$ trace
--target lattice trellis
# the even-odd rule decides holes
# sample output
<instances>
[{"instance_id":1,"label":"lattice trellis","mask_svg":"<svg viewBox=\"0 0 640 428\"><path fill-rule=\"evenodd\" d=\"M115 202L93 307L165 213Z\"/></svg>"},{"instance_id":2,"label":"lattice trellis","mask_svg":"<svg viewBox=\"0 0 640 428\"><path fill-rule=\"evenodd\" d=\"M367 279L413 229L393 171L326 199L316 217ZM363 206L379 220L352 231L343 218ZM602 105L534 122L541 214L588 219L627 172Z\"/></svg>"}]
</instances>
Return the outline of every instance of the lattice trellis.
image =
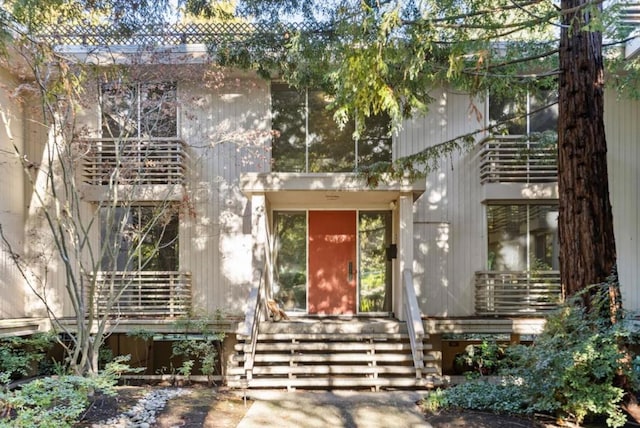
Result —
<instances>
[{"instance_id":1,"label":"lattice trellis","mask_svg":"<svg viewBox=\"0 0 640 428\"><path fill-rule=\"evenodd\" d=\"M155 46L170 46L186 44L215 44L225 42L236 41L240 42L261 37L272 38L279 35L286 39L288 34L293 32L314 33L322 33L328 31L318 26L306 24L285 25L250 24L251 23L205 23L183 24L147 27L134 32L126 32L113 27L105 26L53 26L45 28L39 35L41 39L54 44L63 45L103 46L120 45Z\"/></svg>"}]
</instances>

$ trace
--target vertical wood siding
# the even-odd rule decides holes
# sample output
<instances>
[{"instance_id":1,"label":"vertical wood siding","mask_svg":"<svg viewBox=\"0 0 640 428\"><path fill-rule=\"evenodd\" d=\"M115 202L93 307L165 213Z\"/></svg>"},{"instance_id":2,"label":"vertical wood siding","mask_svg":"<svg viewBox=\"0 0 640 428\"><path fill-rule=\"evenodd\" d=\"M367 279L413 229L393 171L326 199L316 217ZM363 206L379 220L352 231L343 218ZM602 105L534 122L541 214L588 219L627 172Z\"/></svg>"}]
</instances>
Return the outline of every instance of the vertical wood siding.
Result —
<instances>
[{"instance_id":1,"label":"vertical wood siding","mask_svg":"<svg viewBox=\"0 0 640 428\"><path fill-rule=\"evenodd\" d=\"M200 309L209 313L218 309L237 315L243 312L252 276L251 261L252 249L250 207L239 188L239 175L244 172L262 172L268 169L270 132L268 86L266 82L259 79L246 77L241 79L229 78L222 81L215 88L207 87L201 82L179 82L179 103L181 107L181 137L185 140L190 151L190 164L187 187L189 202L193 209L193 215L186 218L181 233L180 265L182 269L192 272L194 302Z\"/></svg>"},{"instance_id":2,"label":"vertical wood siding","mask_svg":"<svg viewBox=\"0 0 640 428\"><path fill-rule=\"evenodd\" d=\"M0 201L0 223L4 233L16 252L22 254L24 242L24 232L23 228L26 208L24 201L24 179L22 166L14 152L14 145L19 151L23 150L23 118L21 105L12 99L11 92L18 84L5 70L0 69L0 136L0 187L2 194ZM13 318L18 318L26 316L24 284L21 276L4 244L0 248L0 319Z\"/></svg>"},{"instance_id":3,"label":"vertical wood siding","mask_svg":"<svg viewBox=\"0 0 640 428\"><path fill-rule=\"evenodd\" d=\"M622 290L623 306L628 310L637 312L640 308L640 291L638 285L638 279L640 275L640 170L639 166L640 158L640 102L616 96L618 95L610 90L605 98L605 121L608 150L608 165L610 196L613 211L619 274Z\"/></svg>"},{"instance_id":4,"label":"vertical wood siding","mask_svg":"<svg viewBox=\"0 0 640 428\"><path fill-rule=\"evenodd\" d=\"M418 298L424 315L435 316L463 316L473 314L473 279L475 271L483 268L485 256L484 208L480 199L481 193L477 157L473 151L453 155L440 161L437 169L426 177L426 191L414 205L414 274L419 287ZM426 116L414 118L407 122L396 143L398 158L448 140L483 126L474 115L470 114L471 100L469 96L451 91L444 90L433 93L435 100ZM478 100L478 105L482 111L482 103Z\"/></svg>"}]
</instances>

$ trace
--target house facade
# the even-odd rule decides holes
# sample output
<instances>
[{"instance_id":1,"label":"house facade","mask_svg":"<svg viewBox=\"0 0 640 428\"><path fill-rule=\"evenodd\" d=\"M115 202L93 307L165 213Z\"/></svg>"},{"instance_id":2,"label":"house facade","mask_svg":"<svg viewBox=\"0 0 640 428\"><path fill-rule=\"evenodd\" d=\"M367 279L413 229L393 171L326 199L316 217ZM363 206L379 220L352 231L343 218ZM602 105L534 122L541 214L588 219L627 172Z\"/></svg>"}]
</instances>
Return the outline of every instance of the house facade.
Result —
<instances>
[{"instance_id":1,"label":"house facade","mask_svg":"<svg viewBox=\"0 0 640 428\"><path fill-rule=\"evenodd\" d=\"M125 338L127 332L141 327L157 333L158 343L177 330L176 319L216 315L215 328L227 331L227 358L237 365L222 374L247 386L258 379L256 350L271 324L276 332L296 330L294 324L329 324L344 334L391 334L384 341L407 336L408 363L421 379L427 372L434 378L451 373L453 356L476 338L495 337L517 342L541 331L545 315L564 299L558 272L557 203L557 171L555 149L526 139L527 134L555 129L557 112L553 106L538 112L536 108L553 102L554 93L523 99L474 98L451 87L435 88L428 114L407 119L398 133L389 134L388 117L372 117L356 139L354 122L339 129L326 107L332 99L314 88L296 90L277 80L266 80L253 73L216 66L203 43L169 43L149 50L130 46L93 46L68 39L62 50L82 63L92 63L100 72L86 81L73 141L79 222L94 225L86 234L86 241L101 253L84 273L108 290L120 290L113 308L114 334L109 346L125 353L137 347ZM30 103L17 96L23 83L18 72L7 66L1 70L0 107L4 123L0 131L3 195L0 223L14 254L3 245L0 282L0 334L27 334L49 328L45 311L14 263L15 255L38 254L42 266L32 266L46 279L48 300L58 318L72 317L75 311L65 293L65 271L52 248L39 211L57 208L55 199L41 198L36 187L47 178L46 153L54 137L42 124ZM640 308L637 286L640 197L637 193L639 103L608 91L605 108L611 193L624 307L631 312ZM392 161L478 130L514 111L537 111L510 125L508 134L494 139L478 131L474 147L439 160L438 167L421 180L384 180L374 186L356 172L379 162ZM273 301L291 320L275 323L266 303ZM300 333L326 343L329 332L309 329ZM98 304L106 304L110 295L97 293ZM327 347L329 354L344 346Z\"/></svg>"}]
</instances>

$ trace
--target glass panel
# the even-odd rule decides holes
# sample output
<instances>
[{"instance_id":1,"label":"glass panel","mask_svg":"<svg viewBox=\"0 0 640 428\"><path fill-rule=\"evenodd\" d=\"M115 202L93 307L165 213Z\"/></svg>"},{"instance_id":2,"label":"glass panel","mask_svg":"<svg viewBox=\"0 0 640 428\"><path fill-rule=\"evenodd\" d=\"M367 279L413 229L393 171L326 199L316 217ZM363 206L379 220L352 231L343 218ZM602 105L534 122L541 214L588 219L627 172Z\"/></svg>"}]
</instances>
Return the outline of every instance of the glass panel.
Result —
<instances>
[{"instance_id":1,"label":"glass panel","mask_svg":"<svg viewBox=\"0 0 640 428\"><path fill-rule=\"evenodd\" d=\"M122 232L131 229L132 219L129 208L115 207L102 207L100 211L102 253L101 264L101 270L106 271L130 271L134 269L130 255L131 247L131 240Z\"/></svg>"},{"instance_id":2,"label":"glass panel","mask_svg":"<svg viewBox=\"0 0 640 428\"><path fill-rule=\"evenodd\" d=\"M172 207L157 208L153 207L140 207L134 211L135 223L139 226L134 241L137 246L134 259L140 268L147 271L176 271L178 267L178 216Z\"/></svg>"},{"instance_id":3,"label":"glass panel","mask_svg":"<svg viewBox=\"0 0 640 428\"><path fill-rule=\"evenodd\" d=\"M318 91L308 91L309 118L308 123L309 131L309 172L349 172L355 170L355 142L352 137L355 130L353 123L348 123L341 130L334 120L332 112L326 109L331 100L325 93Z\"/></svg>"},{"instance_id":4,"label":"glass panel","mask_svg":"<svg viewBox=\"0 0 640 428\"><path fill-rule=\"evenodd\" d=\"M531 205L529 211L530 221L531 247L529 252L530 258L530 270L559 270L559 248L557 224L558 216L558 207L545 205Z\"/></svg>"},{"instance_id":5,"label":"glass panel","mask_svg":"<svg viewBox=\"0 0 640 428\"><path fill-rule=\"evenodd\" d=\"M102 126L103 136L109 138L130 138L142 136L155 137L177 137L177 108L176 87L175 83L147 83L139 85L127 85L119 83L110 83L102 86Z\"/></svg>"},{"instance_id":6,"label":"glass panel","mask_svg":"<svg viewBox=\"0 0 640 428\"><path fill-rule=\"evenodd\" d=\"M526 116L524 116L526 109L526 100L523 96L520 100L507 97L499 97L494 95L489 98L489 118L492 123L499 123L506 122L505 129L509 135L519 135L526 134Z\"/></svg>"},{"instance_id":7,"label":"glass panel","mask_svg":"<svg viewBox=\"0 0 640 428\"><path fill-rule=\"evenodd\" d=\"M488 269L502 271L521 271L527 269L527 236L526 232L527 220L527 207L524 205L504 205L487 206L488 242Z\"/></svg>"},{"instance_id":8,"label":"glass panel","mask_svg":"<svg viewBox=\"0 0 640 428\"><path fill-rule=\"evenodd\" d=\"M149 206L142 207L103 207L100 212L101 226L101 237L103 245L103 254L101 262L101 269L105 271L130 271L137 270L178 271L178 232L179 224L177 212L171 207L160 208Z\"/></svg>"},{"instance_id":9,"label":"glass panel","mask_svg":"<svg viewBox=\"0 0 640 428\"><path fill-rule=\"evenodd\" d=\"M141 113L140 122L140 127L141 135L153 137L177 137L177 110L176 85L173 83L149 83L141 85L140 92Z\"/></svg>"},{"instance_id":10,"label":"glass panel","mask_svg":"<svg viewBox=\"0 0 640 428\"><path fill-rule=\"evenodd\" d=\"M305 97L304 92L300 92L283 84L273 83L271 87L272 105L272 123L273 139L272 152L273 172L305 172L305 149L306 139L305 108Z\"/></svg>"},{"instance_id":11,"label":"glass panel","mask_svg":"<svg viewBox=\"0 0 640 428\"><path fill-rule=\"evenodd\" d=\"M499 271L552 270L557 270L559 266L558 261L557 206L547 205L489 205L487 209L488 239L488 269Z\"/></svg>"},{"instance_id":12,"label":"glass panel","mask_svg":"<svg viewBox=\"0 0 640 428\"><path fill-rule=\"evenodd\" d=\"M507 97L502 97L492 96L489 101L489 118L492 123L497 123L508 120L517 116L522 116L509 121L506 126L509 135L523 135L527 133L527 119L529 122L529 132L541 132L550 130L553 131L557 129L558 107L556 103L557 99L557 92L546 90L538 93L529 97L529 112L531 112L529 117L524 116L527 111L526 98L514 99Z\"/></svg>"},{"instance_id":13,"label":"glass panel","mask_svg":"<svg viewBox=\"0 0 640 428\"><path fill-rule=\"evenodd\" d=\"M359 312L391 312L391 261L387 259L387 249L391 241L391 212L386 211L382 212L360 212L358 229L359 237L360 256L359 263Z\"/></svg>"},{"instance_id":14,"label":"glass panel","mask_svg":"<svg viewBox=\"0 0 640 428\"><path fill-rule=\"evenodd\" d=\"M137 125L138 115L137 95L134 86L117 83L110 83L102 86L102 133L104 138L125 138L138 136L138 129Z\"/></svg>"},{"instance_id":15,"label":"glass panel","mask_svg":"<svg viewBox=\"0 0 640 428\"><path fill-rule=\"evenodd\" d=\"M358 166L359 168L373 165L378 162L391 162L392 158L392 139L389 133L390 127L390 119L388 115L384 114L367 118L365 129L360 136L358 143Z\"/></svg>"},{"instance_id":16,"label":"glass panel","mask_svg":"<svg viewBox=\"0 0 640 428\"><path fill-rule=\"evenodd\" d=\"M530 106L530 111L533 112L542 108L544 109L536 113L532 113L530 117L530 131L533 132L556 131L557 129L558 110L557 99L557 95L556 91L542 91L539 95L531 97ZM545 108L543 107L550 105L550 107Z\"/></svg>"},{"instance_id":17,"label":"glass panel","mask_svg":"<svg viewBox=\"0 0 640 428\"><path fill-rule=\"evenodd\" d=\"M273 294L275 300L287 311L297 311L306 313L307 309L307 223L306 212L274 212L275 245L273 259L275 268Z\"/></svg>"}]
</instances>

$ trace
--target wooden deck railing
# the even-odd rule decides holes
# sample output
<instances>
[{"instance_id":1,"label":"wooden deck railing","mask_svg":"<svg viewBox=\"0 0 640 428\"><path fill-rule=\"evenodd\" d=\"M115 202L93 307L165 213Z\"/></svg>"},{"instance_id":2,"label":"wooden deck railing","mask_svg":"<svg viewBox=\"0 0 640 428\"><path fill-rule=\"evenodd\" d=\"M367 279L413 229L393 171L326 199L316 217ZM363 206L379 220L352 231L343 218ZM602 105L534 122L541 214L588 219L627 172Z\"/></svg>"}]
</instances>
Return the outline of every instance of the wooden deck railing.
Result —
<instances>
[{"instance_id":1,"label":"wooden deck railing","mask_svg":"<svg viewBox=\"0 0 640 428\"><path fill-rule=\"evenodd\" d=\"M94 296L99 311L112 305L111 313L118 316L135 317L175 317L188 315L192 307L191 274L186 272L164 271L102 271L94 274L97 291Z\"/></svg>"},{"instance_id":2,"label":"wooden deck railing","mask_svg":"<svg viewBox=\"0 0 640 428\"><path fill-rule=\"evenodd\" d=\"M480 175L481 183L544 183L557 181L557 146L541 145L540 143L523 141L521 137L500 136L485 143L480 150Z\"/></svg>"},{"instance_id":3,"label":"wooden deck railing","mask_svg":"<svg viewBox=\"0 0 640 428\"><path fill-rule=\"evenodd\" d=\"M94 185L146 185L183 184L185 177L187 155L184 142L177 138L130 138L124 139L99 138L95 139L85 139L78 142L78 147L83 160L82 181L87 184Z\"/></svg>"},{"instance_id":4,"label":"wooden deck railing","mask_svg":"<svg viewBox=\"0 0 640 428\"><path fill-rule=\"evenodd\" d=\"M534 272L520 271L483 271L475 273L475 310L477 315L518 315L541 314L554 310L563 302L563 296L559 271L538 271Z\"/></svg>"}]
</instances>

